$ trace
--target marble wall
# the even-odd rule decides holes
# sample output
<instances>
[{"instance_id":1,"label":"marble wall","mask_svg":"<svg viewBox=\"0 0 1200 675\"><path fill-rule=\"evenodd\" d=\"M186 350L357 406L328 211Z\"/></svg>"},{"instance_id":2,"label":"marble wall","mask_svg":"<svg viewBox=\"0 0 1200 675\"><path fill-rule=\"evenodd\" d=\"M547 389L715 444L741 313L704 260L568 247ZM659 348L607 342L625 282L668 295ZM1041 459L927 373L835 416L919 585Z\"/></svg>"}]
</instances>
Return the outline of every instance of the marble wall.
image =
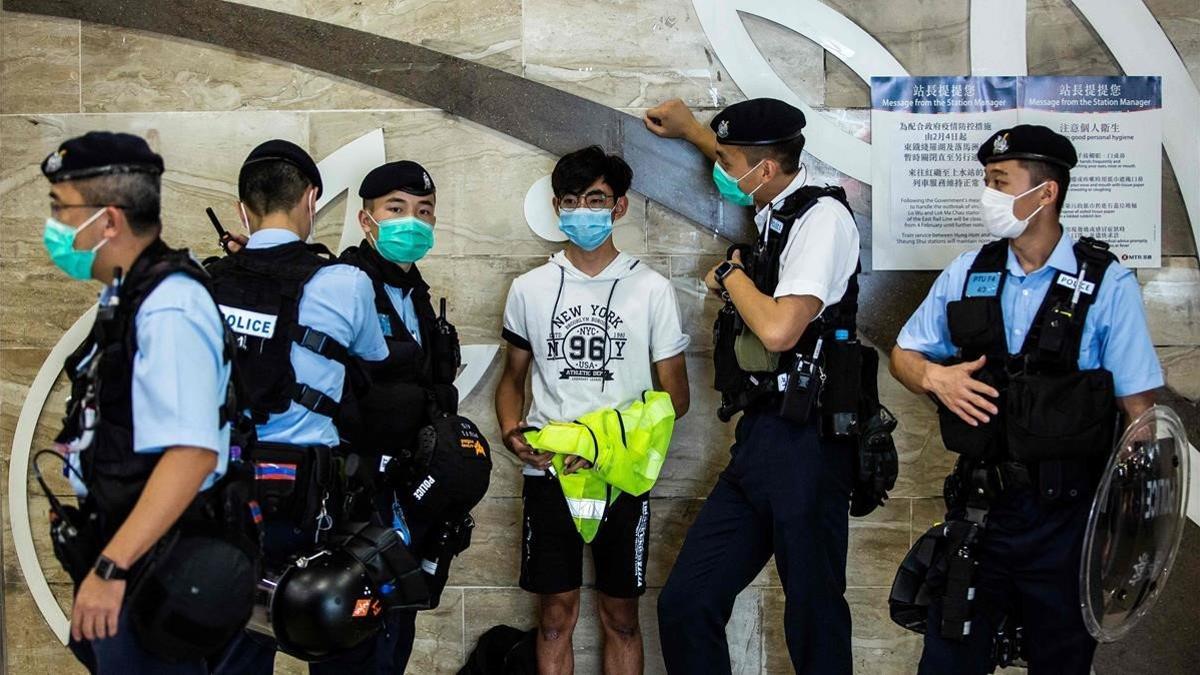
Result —
<instances>
[{"instance_id":1,"label":"marble wall","mask_svg":"<svg viewBox=\"0 0 1200 675\"><path fill-rule=\"evenodd\" d=\"M415 158L429 169L440 185L438 246L423 268L436 293L444 294L465 343L497 342L507 284L557 248L535 236L523 222L522 201L528 186L551 169L556 158L488 129L398 97L320 73L221 49L103 26L0 12L0 289L0 485L7 485L12 435L30 383L56 341L93 300L95 288L65 280L46 260L38 239L47 204L38 162L64 138L98 127L144 134L165 158L165 237L205 255L217 252L203 209L208 206L233 223L236 168L247 151L266 137L284 137L306 145L318 159L367 131L383 127L388 159ZM244 1L398 38L534 79L634 114L666 97L677 96L709 110L744 98L708 47L690 0L277 0ZM726 244L654 203L639 198L617 229L617 243L672 279L692 342L687 361L694 386L692 412L682 423L653 499L649 592L642 606L649 672L662 672L653 605L685 532L726 458L732 430L713 419L709 331L717 305L704 295L700 277L721 255ZM857 670L866 673L912 673L921 643L887 620L886 595L895 567L914 538L939 517L941 480L953 461L941 446L930 403L907 393L883 374L880 387L900 423L901 475L889 505L851 524L849 579ZM519 474L516 460L500 451L488 496L478 508L475 543L456 563L440 609L421 615L411 673L455 672L483 629L499 623L527 626L533 621L531 598L516 587L520 524ZM1165 165L1164 214L1169 221L1164 268L1140 273L1153 334L1174 390L1194 400L1200 396L1200 271L1177 190ZM825 0L880 40L914 74L961 73L968 69L967 3L960 0ZM748 16L750 32L777 72L806 100L841 118L862 120L869 96L861 80L817 45L776 24ZM1108 74L1119 69L1065 0L1028 0L1030 73ZM5 518L3 539L4 653L11 673L82 673L44 625L25 588ZM782 633L783 598L776 572L769 567L740 598L729 631L736 673L790 671ZM1148 0L1196 81L1200 81L1200 5L1192 0ZM586 593L576 642L580 673L599 672L599 630L590 593ZM500 448L489 397L499 371L494 367L464 407ZM336 246L346 205L344 198L324 209L317 229L322 240ZM70 598L66 580L38 532L42 566L60 601ZM61 383L41 416L36 443L47 442L59 414ZM281 658L278 672L301 672L296 662ZM45 512L44 498L30 498L31 513Z\"/></svg>"}]
</instances>

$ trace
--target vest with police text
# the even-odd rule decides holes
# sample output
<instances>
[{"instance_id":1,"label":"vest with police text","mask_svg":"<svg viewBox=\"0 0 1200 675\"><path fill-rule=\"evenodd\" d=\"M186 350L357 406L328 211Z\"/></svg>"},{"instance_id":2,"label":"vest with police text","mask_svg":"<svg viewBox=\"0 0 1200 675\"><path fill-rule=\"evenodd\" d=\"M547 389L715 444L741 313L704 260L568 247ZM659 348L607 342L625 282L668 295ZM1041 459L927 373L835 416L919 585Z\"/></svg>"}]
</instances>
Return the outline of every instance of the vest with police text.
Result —
<instances>
[{"instance_id":1,"label":"vest with police text","mask_svg":"<svg viewBox=\"0 0 1200 675\"><path fill-rule=\"evenodd\" d=\"M323 416L337 418L340 402L309 386L298 382L290 357L292 345L297 345L325 358L347 365L351 362L347 347L322 331L300 323L298 315L305 284L322 268L335 262L326 247L297 242L259 249L246 248L228 256L209 261L207 268L213 279L212 289L226 323L234 334L236 345L235 361L243 379L244 406L249 409L256 424L265 423L271 414L284 413L293 402Z\"/></svg>"},{"instance_id":2,"label":"vest with police text","mask_svg":"<svg viewBox=\"0 0 1200 675\"><path fill-rule=\"evenodd\" d=\"M187 274L211 293L210 278L185 250L173 250L160 240L155 240L138 258L119 284L116 304L104 303L99 309L91 332L84 342L66 361L65 369L71 384L71 394L63 429L55 440L64 444L85 435L92 425L93 441L81 454L82 478L88 489L88 499L100 512L102 535L105 541L117 530L133 508L161 455L134 452L132 394L134 358L137 350L136 315L146 297L166 278L177 273ZM217 419L228 422L232 413L233 380ZM232 344L226 332L225 359L232 358ZM89 425L89 407L94 410L95 422Z\"/></svg>"}]
</instances>

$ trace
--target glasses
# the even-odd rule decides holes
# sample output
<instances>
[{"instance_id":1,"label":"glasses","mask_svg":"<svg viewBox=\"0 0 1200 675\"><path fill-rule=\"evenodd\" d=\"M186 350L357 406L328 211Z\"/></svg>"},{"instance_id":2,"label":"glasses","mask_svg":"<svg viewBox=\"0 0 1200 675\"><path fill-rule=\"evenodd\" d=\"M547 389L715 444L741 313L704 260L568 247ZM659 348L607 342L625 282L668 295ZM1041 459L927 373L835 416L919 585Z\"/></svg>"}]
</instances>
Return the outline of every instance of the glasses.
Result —
<instances>
[{"instance_id":1,"label":"glasses","mask_svg":"<svg viewBox=\"0 0 1200 675\"><path fill-rule=\"evenodd\" d=\"M602 191L596 190L581 196L569 194L560 198L559 203L561 209L572 210L582 207L593 209L597 209L610 208L615 201L615 197Z\"/></svg>"}]
</instances>

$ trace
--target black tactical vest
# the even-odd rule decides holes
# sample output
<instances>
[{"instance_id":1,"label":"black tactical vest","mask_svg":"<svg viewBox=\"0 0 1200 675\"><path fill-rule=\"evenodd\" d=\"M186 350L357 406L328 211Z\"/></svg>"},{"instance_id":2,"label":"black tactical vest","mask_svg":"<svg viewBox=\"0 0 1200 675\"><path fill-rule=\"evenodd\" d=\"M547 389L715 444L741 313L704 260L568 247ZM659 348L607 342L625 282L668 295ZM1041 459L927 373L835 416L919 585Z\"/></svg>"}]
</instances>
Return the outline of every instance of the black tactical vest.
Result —
<instances>
[{"instance_id":1,"label":"black tactical vest","mask_svg":"<svg viewBox=\"0 0 1200 675\"><path fill-rule=\"evenodd\" d=\"M339 262L354 266L364 271L371 280L375 290L375 304L380 323L391 354L410 354L412 358L391 359L372 368L372 376L387 379L402 379L423 384L453 384L460 361L457 331L435 312L427 285L415 264L405 273L398 265L383 258L374 248L364 241L359 246L346 249L339 257ZM408 289L418 320L418 331L422 343L417 344L386 292L385 285ZM399 370L381 373L381 369L387 371L399 367Z\"/></svg>"},{"instance_id":2,"label":"black tactical vest","mask_svg":"<svg viewBox=\"0 0 1200 675\"><path fill-rule=\"evenodd\" d=\"M1000 414L978 427L970 427L939 403L939 419L947 448L971 458L989 461L1054 462L1046 470L1061 471L1060 460L1090 463L1109 454L1118 417L1112 374L1104 369L1078 370L1078 360L1086 317L1097 297L1108 265L1115 261L1106 243L1084 237L1073 248L1079 270L1075 275L1058 270L1018 354L1009 354L1001 298L1007 277L1008 239L987 243L973 262L965 280L962 299L947 304L947 318L951 338L964 362L987 356L987 366L975 375L1000 391Z\"/></svg>"},{"instance_id":3,"label":"black tactical vest","mask_svg":"<svg viewBox=\"0 0 1200 675\"><path fill-rule=\"evenodd\" d=\"M213 279L212 290L226 322L235 335L237 348L235 359L243 380L244 403L256 424L262 424L273 414L283 413L293 401L318 414L333 418L338 416L340 402L311 387L298 382L290 358L293 343L324 357L348 366L350 359L347 347L320 330L301 324L298 319L299 305L305 284L322 268L335 262L326 247L297 241L273 247L257 249L246 248L228 256L207 261L207 268Z\"/></svg>"},{"instance_id":4,"label":"black tactical vest","mask_svg":"<svg viewBox=\"0 0 1200 675\"><path fill-rule=\"evenodd\" d=\"M134 452L132 394L134 358L137 350L136 315L145 298L169 275L182 273L197 281L211 294L211 279L185 250L173 250L159 239L144 250L121 281L115 303L107 302L100 307L91 332L86 340L66 361L65 370L71 382L71 395L63 428L55 441L68 444L88 433L87 426L92 426L93 441L81 454L83 480L88 489L88 499L101 515L101 534L104 541L111 537L132 510L161 455ZM219 419L228 423L234 413L232 377L226 400L221 407ZM233 351L230 335L226 332L224 356L228 363ZM95 412L95 422L90 424L89 408Z\"/></svg>"},{"instance_id":5,"label":"black tactical vest","mask_svg":"<svg viewBox=\"0 0 1200 675\"><path fill-rule=\"evenodd\" d=\"M774 372L750 373L740 369L735 354L735 339L745 328L731 301L727 302L719 314L714 327L715 388L723 395L722 418L747 407L769 392L769 384L781 373L787 372L794 364L798 354L811 355L818 338L832 339L835 331L844 330L846 340L855 340L859 287L857 278L862 269L860 263L849 279L843 297L836 303L825 308L821 315L811 322L794 347L780 354L779 364ZM746 272L760 292L772 296L778 284L782 254L795 224L823 197L833 198L852 213L843 188L836 186L805 186L788 197L774 212L752 247L733 247L741 250Z\"/></svg>"},{"instance_id":6,"label":"black tactical vest","mask_svg":"<svg viewBox=\"0 0 1200 675\"><path fill-rule=\"evenodd\" d=\"M457 331L444 317L435 314L428 288L415 264L406 273L396 264L384 258L365 240L359 246L345 249L338 260L363 270L371 280L375 290L375 306L389 351L389 358L381 362L361 362L362 369L369 374L369 383L357 383L352 392L356 402L343 418L345 429L363 447L384 450L383 445L407 444L420 428L432 422L432 411L454 415L457 410L457 391L453 385L461 359ZM384 284L398 288L407 288L417 316L420 345L416 342L387 294Z\"/></svg>"}]
</instances>

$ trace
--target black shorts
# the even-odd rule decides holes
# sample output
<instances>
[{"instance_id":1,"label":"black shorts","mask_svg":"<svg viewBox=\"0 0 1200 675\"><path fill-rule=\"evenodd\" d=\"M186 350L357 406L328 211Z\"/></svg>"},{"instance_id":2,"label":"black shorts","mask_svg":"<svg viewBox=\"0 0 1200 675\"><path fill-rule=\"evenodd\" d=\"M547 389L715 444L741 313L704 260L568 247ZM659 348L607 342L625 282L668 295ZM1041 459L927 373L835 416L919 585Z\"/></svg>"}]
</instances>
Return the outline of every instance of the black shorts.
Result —
<instances>
[{"instance_id":1,"label":"black shorts","mask_svg":"<svg viewBox=\"0 0 1200 675\"><path fill-rule=\"evenodd\" d=\"M582 584L583 550L585 544L574 523L560 486L553 477L525 476L523 492L524 517L520 587L527 591L540 594L562 593L580 588ZM604 520L591 544L596 573L595 589L614 598L636 598L644 594L650 512L648 493L638 497L623 492L608 509Z\"/></svg>"}]
</instances>

